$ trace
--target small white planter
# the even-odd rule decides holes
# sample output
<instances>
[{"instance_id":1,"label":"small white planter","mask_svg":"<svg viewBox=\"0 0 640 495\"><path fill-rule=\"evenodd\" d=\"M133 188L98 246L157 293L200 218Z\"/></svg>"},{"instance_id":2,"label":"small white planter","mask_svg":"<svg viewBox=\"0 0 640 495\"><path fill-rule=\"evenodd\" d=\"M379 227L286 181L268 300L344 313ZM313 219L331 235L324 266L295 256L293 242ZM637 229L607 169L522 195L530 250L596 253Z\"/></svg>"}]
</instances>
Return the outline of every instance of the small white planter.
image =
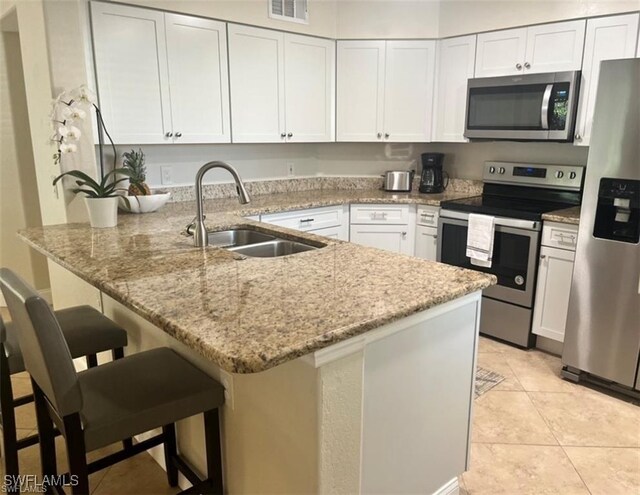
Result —
<instances>
[{"instance_id":1,"label":"small white planter","mask_svg":"<svg viewBox=\"0 0 640 495\"><path fill-rule=\"evenodd\" d=\"M118 197L100 198L93 198L85 197L85 202L88 211L91 227L96 228L104 228L115 227L117 224L117 219Z\"/></svg>"}]
</instances>

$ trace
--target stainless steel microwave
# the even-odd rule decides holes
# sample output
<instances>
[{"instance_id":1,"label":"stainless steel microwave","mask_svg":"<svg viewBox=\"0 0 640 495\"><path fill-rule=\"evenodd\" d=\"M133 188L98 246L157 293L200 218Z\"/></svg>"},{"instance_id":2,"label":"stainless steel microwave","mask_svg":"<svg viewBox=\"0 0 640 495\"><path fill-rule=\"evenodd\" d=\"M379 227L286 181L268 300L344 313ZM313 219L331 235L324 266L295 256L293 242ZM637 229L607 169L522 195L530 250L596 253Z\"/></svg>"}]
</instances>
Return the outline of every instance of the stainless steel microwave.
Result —
<instances>
[{"instance_id":1,"label":"stainless steel microwave","mask_svg":"<svg viewBox=\"0 0 640 495\"><path fill-rule=\"evenodd\" d=\"M573 140L575 126L580 79L580 71L549 73L472 79L468 80L466 122L464 136L470 139L540 141L553 141L568 142Z\"/></svg>"}]
</instances>

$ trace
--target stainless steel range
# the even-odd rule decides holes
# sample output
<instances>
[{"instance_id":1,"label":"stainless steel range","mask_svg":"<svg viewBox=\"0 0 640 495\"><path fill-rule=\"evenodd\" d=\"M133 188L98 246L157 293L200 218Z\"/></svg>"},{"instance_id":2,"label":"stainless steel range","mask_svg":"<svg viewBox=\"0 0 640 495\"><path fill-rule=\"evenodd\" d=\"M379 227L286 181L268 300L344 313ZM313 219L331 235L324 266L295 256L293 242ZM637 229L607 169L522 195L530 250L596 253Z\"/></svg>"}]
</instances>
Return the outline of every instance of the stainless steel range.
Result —
<instances>
[{"instance_id":1,"label":"stainless steel range","mask_svg":"<svg viewBox=\"0 0 640 495\"><path fill-rule=\"evenodd\" d=\"M483 195L474 197L443 202L439 220L437 259L444 263L494 274L498 279L498 284L485 290L483 296L480 332L526 348L535 345L535 337L531 332L532 312L536 282L539 248L543 213L575 206L580 204L584 170L582 166L539 165L499 162L486 162L483 176L484 180ZM466 255L468 221L470 213L475 213L493 216L495 228L492 262L490 267L475 266Z\"/></svg>"}]
</instances>

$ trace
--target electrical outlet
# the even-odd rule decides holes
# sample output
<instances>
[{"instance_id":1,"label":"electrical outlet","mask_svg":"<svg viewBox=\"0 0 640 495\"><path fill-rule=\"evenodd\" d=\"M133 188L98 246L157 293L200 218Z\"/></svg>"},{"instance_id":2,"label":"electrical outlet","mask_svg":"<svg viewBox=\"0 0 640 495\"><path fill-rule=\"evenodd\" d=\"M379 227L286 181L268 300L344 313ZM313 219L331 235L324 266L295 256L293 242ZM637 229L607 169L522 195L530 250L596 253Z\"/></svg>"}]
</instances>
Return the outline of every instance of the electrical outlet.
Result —
<instances>
[{"instance_id":1,"label":"electrical outlet","mask_svg":"<svg viewBox=\"0 0 640 495\"><path fill-rule=\"evenodd\" d=\"M295 174L295 170L294 163L292 162L288 162L287 164L287 168L288 176L294 176Z\"/></svg>"},{"instance_id":2,"label":"electrical outlet","mask_svg":"<svg viewBox=\"0 0 640 495\"><path fill-rule=\"evenodd\" d=\"M172 166L162 166L161 169L161 182L164 186L165 185L173 184L172 170Z\"/></svg>"}]
</instances>

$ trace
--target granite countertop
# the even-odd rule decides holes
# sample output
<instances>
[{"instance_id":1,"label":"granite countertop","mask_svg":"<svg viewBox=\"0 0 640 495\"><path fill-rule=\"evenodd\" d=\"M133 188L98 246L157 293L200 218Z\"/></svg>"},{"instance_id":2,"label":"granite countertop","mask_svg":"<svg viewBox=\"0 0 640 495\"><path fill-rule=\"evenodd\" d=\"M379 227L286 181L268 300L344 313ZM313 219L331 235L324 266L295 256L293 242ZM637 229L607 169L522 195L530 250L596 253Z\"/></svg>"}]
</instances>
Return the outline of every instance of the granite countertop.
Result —
<instances>
[{"instance_id":1,"label":"granite countertop","mask_svg":"<svg viewBox=\"0 0 640 495\"><path fill-rule=\"evenodd\" d=\"M92 229L86 224L68 224L29 229L20 233L21 237L34 248L142 316L222 368L233 373L259 372L391 322L495 284L495 277L482 273L251 221L238 216L350 202L399 202L435 204L436 197L408 194L394 198L380 191L307 191L300 193L255 197L252 204L240 208L235 199L212 200L205 203L208 229L219 230L242 225L258 230L277 231L284 237L298 237L317 244L326 244L324 248L278 258L249 258L218 248L197 249L179 232L194 215L194 202L170 204L158 212L144 215L120 215L118 227L111 229ZM443 194L440 199L452 198L452 194Z\"/></svg>"},{"instance_id":2,"label":"granite countertop","mask_svg":"<svg viewBox=\"0 0 640 495\"><path fill-rule=\"evenodd\" d=\"M542 216L542 220L576 225L579 225L580 217L580 206L577 206L566 209L558 210L543 214Z\"/></svg>"}]
</instances>

